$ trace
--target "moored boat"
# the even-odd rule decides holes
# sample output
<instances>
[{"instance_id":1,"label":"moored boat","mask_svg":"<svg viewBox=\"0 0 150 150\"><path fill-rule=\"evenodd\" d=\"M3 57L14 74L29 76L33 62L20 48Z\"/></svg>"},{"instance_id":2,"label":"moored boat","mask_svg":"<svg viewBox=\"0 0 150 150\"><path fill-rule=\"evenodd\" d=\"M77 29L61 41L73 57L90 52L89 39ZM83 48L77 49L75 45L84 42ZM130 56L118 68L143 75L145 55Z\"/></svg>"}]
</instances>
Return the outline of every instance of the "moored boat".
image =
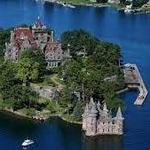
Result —
<instances>
[{"instance_id":1,"label":"moored boat","mask_svg":"<svg viewBox=\"0 0 150 150\"><path fill-rule=\"evenodd\" d=\"M25 140L24 141L22 144L23 147L25 147L33 144L35 142L32 140L27 139Z\"/></svg>"}]
</instances>

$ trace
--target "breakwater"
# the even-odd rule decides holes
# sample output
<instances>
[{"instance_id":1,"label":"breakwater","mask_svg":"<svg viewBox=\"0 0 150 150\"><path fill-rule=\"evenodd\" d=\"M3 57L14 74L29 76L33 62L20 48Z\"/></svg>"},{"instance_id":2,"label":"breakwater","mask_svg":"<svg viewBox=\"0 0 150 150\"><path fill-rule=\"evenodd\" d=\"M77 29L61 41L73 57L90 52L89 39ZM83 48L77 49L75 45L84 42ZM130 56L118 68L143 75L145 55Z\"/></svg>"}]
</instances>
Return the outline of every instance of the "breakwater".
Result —
<instances>
[{"instance_id":1,"label":"breakwater","mask_svg":"<svg viewBox=\"0 0 150 150\"><path fill-rule=\"evenodd\" d=\"M136 64L125 64L124 67L124 71L125 83L127 84L128 88L131 88L138 89L139 93L139 94L134 103L136 105L142 105L148 94L148 91L143 80L139 70Z\"/></svg>"}]
</instances>

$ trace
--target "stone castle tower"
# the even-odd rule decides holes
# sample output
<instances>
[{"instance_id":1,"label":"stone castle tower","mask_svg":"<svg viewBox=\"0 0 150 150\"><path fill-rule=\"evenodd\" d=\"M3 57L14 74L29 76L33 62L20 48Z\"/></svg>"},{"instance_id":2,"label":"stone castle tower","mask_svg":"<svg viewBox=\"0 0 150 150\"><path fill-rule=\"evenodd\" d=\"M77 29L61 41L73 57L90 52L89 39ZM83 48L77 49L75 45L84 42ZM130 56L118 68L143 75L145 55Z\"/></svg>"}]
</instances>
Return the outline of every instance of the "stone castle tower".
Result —
<instances>
[{"instance_id":1,"label":"stone castle tower","mask_svg":"<svg viewBox=\"0 0 150 150\"><path fill-rule=\"evenodd\" d=\"M88 105L87 103L84 112L82 116L83 117L82 128L87 136L104 135L122 135L123 133L123 123L124 117L123 119L120 107L118 109L117 113L115 117L112 117L111 113L107 108L106 104L105 103L102 107L101 104L99 102L97 103L94 102L92 97Z\"/></svg>"}]
</instances>

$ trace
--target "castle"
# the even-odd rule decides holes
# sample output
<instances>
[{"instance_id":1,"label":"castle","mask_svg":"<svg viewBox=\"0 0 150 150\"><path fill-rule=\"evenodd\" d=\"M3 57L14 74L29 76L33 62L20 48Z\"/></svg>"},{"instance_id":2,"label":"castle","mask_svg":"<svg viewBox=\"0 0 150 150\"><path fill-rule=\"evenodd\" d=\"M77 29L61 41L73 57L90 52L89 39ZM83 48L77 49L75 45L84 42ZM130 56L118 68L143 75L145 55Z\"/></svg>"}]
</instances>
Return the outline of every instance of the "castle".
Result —
<instances>
[{"instance_id":1,"label":"castle","mask_svg":"<svg viewBox=\"0 0 150 150\"><path fill-rule=\"evenodd\" d=\"M117 113L115 117L112 117L111 112L107 109L106 102L102 107L101 104L99 102L97 103L94 102L93 99L92 97L88 105L87 103L84 112L82 116L83 117L82 128L85 132L86 136L106 135L122 135L123 133L123 121L124 119L122 115L120 107L118 109Z\"/></svg>"},{"instance_id":2,"label":"castle","mask_svg":"<svg viewBox=\"0 0 150 150\"><path fill-rule=\"evenodd\" d=\"M8 59L14 61L18 61L18 60L20 57L23 50L28 49L41 49L44 54L48 65L46 66L49 68L51 68L59 66L62 63L64 56L65 58L64 53L61 47L61 43L54 41L53 31L49 31L45 25L41 23L41 21L39 17L35 24L32 25L34 26L28 27L18 27L11 31L10 40L10 42L5 44L6 47L5 52L5 57L6 61Z\"/></svg>"}]
</instances>

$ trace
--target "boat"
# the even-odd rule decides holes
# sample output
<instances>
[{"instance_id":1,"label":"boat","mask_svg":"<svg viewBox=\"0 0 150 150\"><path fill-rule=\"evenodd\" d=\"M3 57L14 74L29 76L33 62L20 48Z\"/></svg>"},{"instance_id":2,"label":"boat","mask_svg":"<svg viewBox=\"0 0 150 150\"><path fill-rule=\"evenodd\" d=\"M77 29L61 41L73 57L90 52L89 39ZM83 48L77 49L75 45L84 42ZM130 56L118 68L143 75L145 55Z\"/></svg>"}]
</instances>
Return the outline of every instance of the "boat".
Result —
<instances>
[{"instance_id":1,"label":"boat","mask_svg":"<svg viewBox=\"0 0 150 150\"><path fill-rule=\"evenodd\" d=\"M25 142L22 143L23 148L24 147L28 146L34 143L34 141L32 140L27 139L23 141Z\"/></svg>"},{"instance_id":2,"label":"boat","mask_svg":"<svg viewBox=\"0 0 150 150\"><path fill-rule=\"evenodd\" d=\"M70 4L68 4L67 7L74 8L75 8L75 6Z\"/></svg>"},{"instance_id":3,"label":"boat","mask_svg":"<svg viewBox=\"0 0 150 150\"><path fill-rule=\"evenodd\" d=\"M75 6L70 4L62 3L61 3L64 7L75 8Z\"/></svg>"}]
</instances>

